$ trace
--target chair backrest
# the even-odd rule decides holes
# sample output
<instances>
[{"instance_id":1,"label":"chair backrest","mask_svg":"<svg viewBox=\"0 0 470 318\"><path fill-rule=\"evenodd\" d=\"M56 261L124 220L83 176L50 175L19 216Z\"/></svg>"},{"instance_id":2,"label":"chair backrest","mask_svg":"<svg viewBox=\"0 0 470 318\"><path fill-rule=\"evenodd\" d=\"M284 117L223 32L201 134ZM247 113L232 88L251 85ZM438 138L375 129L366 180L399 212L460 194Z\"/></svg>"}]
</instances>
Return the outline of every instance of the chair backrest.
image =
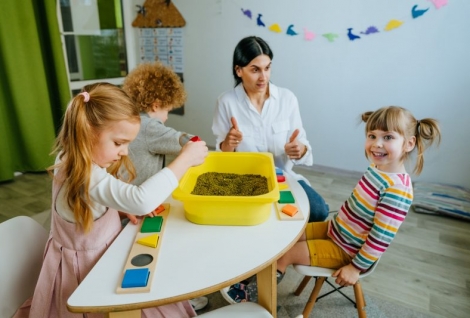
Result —
<instances>
[{"instance_id":1,"label":"chair backrest","mask_svg":"<svg viewBox=\"0 0 470 318\"><path fill-rule=\"evenodd\" d=\"M19 216L0 223L0 317L12 317L20 305L33 294L42 264L44 250L48 237L47 231L38 223L29 217L23 216Z\"/></svg>"}]
</instances>

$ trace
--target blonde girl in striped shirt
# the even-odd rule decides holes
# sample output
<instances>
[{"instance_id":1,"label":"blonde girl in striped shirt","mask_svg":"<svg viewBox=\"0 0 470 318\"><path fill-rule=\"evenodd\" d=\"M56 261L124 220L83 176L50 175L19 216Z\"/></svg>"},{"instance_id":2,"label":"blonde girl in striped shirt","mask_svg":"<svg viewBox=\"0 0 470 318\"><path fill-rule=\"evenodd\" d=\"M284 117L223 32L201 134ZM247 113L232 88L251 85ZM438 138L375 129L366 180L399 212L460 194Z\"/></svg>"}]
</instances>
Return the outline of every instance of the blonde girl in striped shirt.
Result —
<instances>
[{"instance_id":1,"label":"blonde girl in striped shirt","mask_svg":"<svg viewBox=\"0 0 470 318\"><path fill-rule=\"evenodd\" d=\"M298 264L338 269L333 275L336 279L336 283L342 286L354 285L357 281L360 273L368 270L375 261L381 257L395 236L411 205L413 197L413 191L410 177L405 168L405 162L413 151L417 152L414 173L419 176L423 168L424 160L423 153L427 147L435 142L440 143L441 135L437 120L428 118L418 120L406 109L394 106L388 106L375 111L362 114L362 119L366 124L365 154L371 163L349 197L332 219L324 222L312 222L307 225L305 232L299 240L277 263L278 272L282 276L288 265Z\"/></svg>"}]
</instances>

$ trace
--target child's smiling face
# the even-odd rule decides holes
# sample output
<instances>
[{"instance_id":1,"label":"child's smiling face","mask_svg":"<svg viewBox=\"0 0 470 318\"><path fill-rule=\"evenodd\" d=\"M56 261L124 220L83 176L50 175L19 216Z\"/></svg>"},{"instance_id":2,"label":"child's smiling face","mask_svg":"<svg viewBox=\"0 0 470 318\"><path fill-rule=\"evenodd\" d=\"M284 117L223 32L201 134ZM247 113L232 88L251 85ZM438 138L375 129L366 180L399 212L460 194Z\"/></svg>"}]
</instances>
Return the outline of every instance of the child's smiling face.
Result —
<instances>
[{"instance_id":1,"label":"child's smiling face","mask_svg":"<svg viewBox=\"0 0 470 318\"><path fill-rule=\"evenodd\" d=\"M93 162L103 168L107 168L115 162L120 160L122 156L127 156L129 143L136 138L140 128L140 122L136 121L123 120L111 123L110 125L98 134L98 138L93 145L92 150L92 154Z\"/></svg>"},{"instance_id":2,"label":"child's smiling face","mask_svg":"<svg viewBox=\"0 0 470 318\"><path fill-rule=\"evenodd\" d=\"M365 144L365 149L367 156L375 165L381 171L393 173L406 173L406 172L403 160L405 153L410 151L414 148L415 142L415 136L406 141L402 135L397 132L391 131L373 130L368 132Z\"/></svg>"}]
</instances>

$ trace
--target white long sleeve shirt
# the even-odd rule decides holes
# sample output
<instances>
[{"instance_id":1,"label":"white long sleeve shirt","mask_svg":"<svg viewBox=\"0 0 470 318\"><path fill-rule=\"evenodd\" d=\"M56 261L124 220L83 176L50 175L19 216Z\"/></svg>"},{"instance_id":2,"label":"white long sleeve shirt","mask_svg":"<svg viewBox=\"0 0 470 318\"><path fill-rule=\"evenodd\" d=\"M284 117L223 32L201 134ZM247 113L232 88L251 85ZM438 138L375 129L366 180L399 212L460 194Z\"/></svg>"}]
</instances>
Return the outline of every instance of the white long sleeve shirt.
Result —
<instances>
[{"instance_id":1,"label":"white long sleeve shirt","mask_svg":"<svg viewBox=\"0 0 470 318\"><path fill-rule=\"evenodd\" d=\"M89 194L93 204L92 209L94 221L102 216L106 211L108 207L124 212L137 215L144 215L149 213L161 204L173 191L178 186L178 181L171 169L165 168L148 179L139 186L129 184L117 179L104 169L93 163L92 173L90 181ZM64 197L66 184L65 182L58 194L56 201L56 210L61 217L69 222L76 223L74 217L73 212L67 204L67 199Z\"/></svg>"},{"instance_id":2,"label":"white long sleeve shirt","mask_svg":"<svg viewBox=\"0 0 470 318\"><path fill-rule=\"evenodd\" d=\"M243 135L243 139L238 146L236 152L269 152L273 154L276 167L280 168L296 178L309 182L306 178L293 172L292 168L294 164L311 166L313 162L311 147L306 137L306 133L302 125L297 98L290 90L278 87L269 82L269 97L265 102L260 114L252 104L241 83L233 89L224 93L218 98L213 120L212 130L216 138L216 150L220 150L220 144L225 138L232 126L231 117L236 118L239 128ZM299 160L292 160L286 155L284 147L290 138L295 129L299 129L298 140L308 148L307 153Z\"/></svg>"}]
</instances>

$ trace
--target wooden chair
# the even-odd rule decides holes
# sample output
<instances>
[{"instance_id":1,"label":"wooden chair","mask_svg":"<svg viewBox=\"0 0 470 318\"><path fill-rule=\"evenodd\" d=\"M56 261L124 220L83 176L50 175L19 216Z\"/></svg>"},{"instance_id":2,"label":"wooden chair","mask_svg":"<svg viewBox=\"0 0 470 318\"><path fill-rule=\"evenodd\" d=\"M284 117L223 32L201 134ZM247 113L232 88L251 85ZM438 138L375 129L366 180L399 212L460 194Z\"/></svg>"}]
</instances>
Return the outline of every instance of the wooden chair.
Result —
<instances>
[{"instance_id":1,"label":"wooden chair","mask_svg":"<svg viewBox=\"0 0 470 318\"><path fill-rule=\"evenodd\" d=\"M38 223L29 217L23 216L19 216L0 223L0 275L1 279L0 288L0 317L12 317L21 304L33 294L43 261L44 248L48 238L48 232Z\"/></svg>"},{"instance_id":2,"label":"wooden chair","mask_svg":"<svg viewBox=\"0 0 470 318\"><path fill-rule=\"evenodd\" d=\"M242 302L225 306L203 314L198 315L198 317L205 318L237 318L241 317L252 318L274 318L265 308L258 304L253 302Z\"/></svg>"},{"instance_id":3,"label":"wooden chair","mask_svg":"<svg viewBox=\"0 0 470 318\"><path fill-rule=\"evenodd\" d=\"M328 279L336 270L321 267L298 265L294 265L294 269L299 273L305 276L294 293L298 297L313 276L316 278L315 284L308 301L303 311L303 317L308 317L316 302L320 299L334 292L339 292L350 301L354 304L357 309L358 315L359 318L366 318L367 316L365 309L366 305L360 281L360 279L369 275L373 272L379 261L378 259L367 272L360 274L359 279L354 286L355 301L342 292L341 290L344 286L338 287L329 281ZM326 282L333 287L333 290L318 297L324 282Z\"/></svg>"}]
</instances>

